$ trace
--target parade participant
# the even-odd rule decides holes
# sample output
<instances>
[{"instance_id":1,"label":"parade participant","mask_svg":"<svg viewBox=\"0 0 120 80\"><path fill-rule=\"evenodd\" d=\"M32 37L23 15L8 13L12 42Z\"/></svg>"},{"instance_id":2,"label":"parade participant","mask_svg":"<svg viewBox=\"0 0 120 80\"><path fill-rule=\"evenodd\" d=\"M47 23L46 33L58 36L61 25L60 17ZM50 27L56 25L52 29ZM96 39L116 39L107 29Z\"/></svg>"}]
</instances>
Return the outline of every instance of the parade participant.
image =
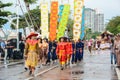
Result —
<instances>
[{"instance_id":1,"label":"parade participant","mask_svg":"<svg viewBox=\"0 0 120 80\"><path fill-rule=\"evenodd\" d=\"M55 60L57 60L56 49L57 45L56 41L53 41L52 44L52 50L51 51L53 64L55 63Z\"/></svg>"},{"instance_id":2,"label":"parade participant","mask_svg":"<svg viewBox=\"0 0 120 80\"><path fill-rule=\"evenodd\" d=\"M39 34L37 34L33 32L31 33L29 33L31 34L27 37L31 39L27 41L26 40L25 51L24 55L26 59L26 64L29 68L30 72L29 71L30 76L31 74L34 75L35 67L37 66L38 60L38 56L39 58L38 53L39 53L38 49L39 49L38 45L38 41L36 40L36 36Z\"/></svg>"},{"instance_id":3,"label":"parade participant","mask_svg":"<svg viewBox=\"0 0 120 80\"><path fill-rule=\"evenodd\" d=\"M76 50L75 59L75 63L77 63L77 61L81 61L82 57L82 52L83 52L82 48L83 50L83 43L82 45L80 38L76 44Z\"/></svg>"},{"instance_id":4,"label":"parade participant","mask_svg":"<svg viewBox=\"0 0 120 80\"><path fill-rule=\"evenodd\" d=\"M70 65L70 59L73 52L72 43L69 38L68 40L67 38L67 47L66 45L67 49L67 64Z\"/></svg>"},{"instance_id":5,"label":"parade participant","mask_svg":"<svg viewBox=\"0 0 120 80\"><path fill-rule=\"evenodd\" d=\"M48 48L47 59L46 64L50 64L51 60L50 62L51 56L52 44L52 42L50 40L48 43Z\"/></svg>"},{"instance_id":6,"label":"parade participant","mask_svg":"<svg viewBox=\"0 0 120 80\"><path fill-rule=\"evenodd\" d=\"M82 51L81 58L82 60L84 56L84 41L82 40L83 41L79 40L79 42L81 45L82 50L80 51Z\"/></svg>"},{"instance_id":7,"label":"parade participant","mask_svg":"<svg viewBox=\"0 0 120 80\"><path fill-rule=\"evenodd\" d=\"M117 67L120 68L120 35L118 35L117 37L116 35L115 45L115 49L117 61Z\"/></svg>"},{"instance_id":8,"label":"parade participant","mask_svg":"<svg viewBox=\"0 0 120 80\"><path fill-rule=\"evenodd\" d=\"M92 48L92 41L90 39L88 42L88 49L91 55L92 50L91 52Z\"/></svg>"},{"instance_id":9,"label":"parade participant","mask_svg":"<svg viewBox=\"0 0 120 80\"><path fill-rule=\"evenodd\" d=\"M65 67L67 55L66 54L67 50L66 52L66 44L64 38L65 37L62 37L58 40L61 41L57 44L56 53L59 59L61 69L62 71Z\"/></svg>"},{"instance_id":10,"label":"parade participant","mask_svg":"<svg viewBox=\"0 0 120 80\"><path fill-rule=\"evenodd\" d=\"M71 63L74 64L75 63L75 59L76 47L76 41L73 40L72 43L72 50L73 50Z\"/></svg>"},{"instance_id":11,"label":"parade participant","mask_svg":"<svg viewBox=\"0 0 120 80\"><path fill-rule=\"evenodd\" d=\"M111 60L111 64L113 64L113 60L115 65L116 63L116 56L114 48L114 41L115 40L111 39L110 44L110 50Z\"/></svg>"},{"instance_id":12,"label":"parade participant","mask_svg":"<svg viewBox=\"0 0 120 80\"><path fill-rule=\"evenodd\" d=\"M40 38L36 39L38 40L39 52L39 60L40 64L39 69L41 67L43 55L42 46L42 39Z\"/></svg>"},{"instance_id":13,"label":"parade participant","mask_svg":"<svg viewBox=\"0 0 120 80\"><path fill-rule=\"evenodd\" d=\"M43 60L43 65L46 65L47 60L48 56L48 51L49 45L46 38L44 39L43 40L42 47L43 55L43 59L42 62Z\"/></svg>"},{"instance_id":14,"label":"parade participant","mask_svg":"<svg viewBox=\"0 0 120 80\"><path fill-rule=\"evenodd\" d=\"M25 68L24 68L27 72L28 68L28 67L26 63L27 57L24 56L25 60ZM30 38L28 36L25 41L25 46L27 46L27 44L30 40ZM24 50L25 51L25 47ZM25 53L26 52L24 52L24 53Z\"/></svg>"},{"instance_id":15,"label":"parade participant","mask_svg":"<svg viewBox=\"0 0 120 80\"><path fill-rule=\"evenodd\" d=\"M101 42L99 39L97 42L97 46L98 50L100 50L100 46Z\"/></svg>"}]
</instances>

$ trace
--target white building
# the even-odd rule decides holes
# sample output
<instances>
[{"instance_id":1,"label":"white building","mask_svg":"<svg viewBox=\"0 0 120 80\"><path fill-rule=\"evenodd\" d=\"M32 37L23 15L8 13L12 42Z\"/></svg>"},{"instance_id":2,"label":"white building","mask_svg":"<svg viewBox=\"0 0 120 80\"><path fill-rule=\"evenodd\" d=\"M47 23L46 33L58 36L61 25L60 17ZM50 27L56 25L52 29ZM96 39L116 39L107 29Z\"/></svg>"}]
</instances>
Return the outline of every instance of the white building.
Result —
<instances>
[{"instance_id":1,"label":"white building","mask_svg":"<svg viewBox=\"0 0 120 80\"><path fill-rule=\"evenodd\" d=\"M103 32L104 30L104 14L98 13L97 15L96 13L95 22L95 31L99 32Z\"/></svg>"},{"instance_id":2,"label":"white building","mask_svg":"<svg viewBox=\"0 0 120 80\"><path fill-rule=\"evenodd\" d=\"M85 27L90 28L91 28L92 32L95 32L95 28L94 30L95 26L95 15L96 13L94 9L89 8L85 8Z\"/></svg>"},{"instance_id":3,"label":"white building","mask_svg":"<svg viewBox=\"0 0 120 80\"><path fill-rule=\"evenodd\" d=\"M103 32L104 30L104 14L98 13L97 14L96 10L89 8L85 8L85 27L90 28L91 28L92 32Z\"/></svg>"}]
</instances>

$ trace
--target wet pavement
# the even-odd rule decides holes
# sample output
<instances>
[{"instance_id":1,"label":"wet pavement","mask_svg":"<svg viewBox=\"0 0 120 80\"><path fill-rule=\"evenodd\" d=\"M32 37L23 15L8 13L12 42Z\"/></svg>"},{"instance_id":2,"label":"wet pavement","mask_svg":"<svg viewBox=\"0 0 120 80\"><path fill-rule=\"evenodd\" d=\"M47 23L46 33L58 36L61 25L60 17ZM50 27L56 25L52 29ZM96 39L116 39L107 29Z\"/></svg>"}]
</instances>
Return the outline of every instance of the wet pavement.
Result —
<instances>
[{"instance_id":1,"label":"wet pavement","mask_svg":"<svg viewBox=\"0 0 120 80\"><path fill-rule=\"evenodd\" d=\"M18 63L6 66L7 67L0 67L0 80L26 80L24 79L29 80L118 80L117 75L115 69L115 67L114 66L110 64L110 54L109 50L104 50L100 51L95 51L91 52L94 54L90 55L89 52L85 51L84 60L77 64L72 64L64 70L62 72L59 67L56 67L52 69L53 68L51 67L58 65L56 64L52 65L39 68L37 66L35 74L37 76L33 77L29 76L28 74L29 72L24 70L24 63ZM51 68L50 70L49 68L50 68ZM48 72L48 68L49 70Z\"/></svg>"},{"instance_id":2,"label":"wet pavement","mask_svg":"<svg viewBox=\"0 0 120 80\"><path fill-rule=\"evenodd\" d=\"M88 54L88 52L86 53L83 61L76 65L75 64L71 65L66 69L62 71L59 68L59 67L52 70L33 79L30 80L118 80L117 75L115 69L115 67L110 64L110 55L108 50L104 50L106 51L95 51L91 52L94 54L92 55Z\"/></svg>"}]
</instances>

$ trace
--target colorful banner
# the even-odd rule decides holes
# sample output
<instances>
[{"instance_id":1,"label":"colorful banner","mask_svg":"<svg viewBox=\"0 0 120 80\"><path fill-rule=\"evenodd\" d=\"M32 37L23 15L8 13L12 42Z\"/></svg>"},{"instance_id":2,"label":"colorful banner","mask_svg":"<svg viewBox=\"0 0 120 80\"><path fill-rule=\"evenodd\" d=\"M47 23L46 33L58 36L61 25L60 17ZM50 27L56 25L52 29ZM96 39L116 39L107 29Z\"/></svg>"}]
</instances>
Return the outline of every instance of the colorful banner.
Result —
<instances>
[{"instance_id":1,"label":"colorful banner","mask_svg":"<svg viewBox=\"0 0 120 80\"><path fill-rule=\"evenodd\" d=\"M74 0L74 19L73 32L73 39L76 40L80 39L81 29L82 15L82 9L84 4L84 0Z\"/></svg>"},{"instance_id":2,"label":"colorful banner","mask_svg":"<svg viewBox=\"0 0 120 80\"><path fill-rule=\"evenodd\" d=\"M51 41L55 40L56 38L56 33L57 27L58 13L58 1L52 1L51 4L51 8L50 21L50 32L49 36Z\"/></svg>"},{"instance_id":3,"label":"colorful banner","mask_svg":"<svg viewBox=\"0 0 120 80\"><path fill-rule=\"evenodd\" d=\"M48 38L48 33L49 35L48 28L48 4L46 3L42 3L40 7L41 9L41 34L42 38Z\"/></svg>"},{"instance_id":4,"label":"colorful banner","mask_svg":"<svg viewBox=\"0 0 120 80\"><path fill-rule=\"evenodd\" d=\"M85 5L82 10L82 23L81 34L80 38L82 41L85 35L85 31L84 33L85 29L85 25L84 27L85 23L85 19L84 21L85 14L84 16L85 12Z\"/></svg>"},{"instance_id":5,"label":"colorful banner","mask_svg":"<svg viewBox=\"0 0 120 80\"><path fill-rule=\"evenodd\" d=\"M67 25L68 19L70 12L70 6L71 5L68 4L64 5L64 6L61 19L58 27L57 40L61 37L64 36L65 30Z\"/></svg>"},{"instance_id":6,"label":"colorful banner","mask_svg":"<svg viewBox=\"0 0 120 80\"><path fill-rule=\"evenodd\" d=\"M60 5L59 8L59 12L58 16L59 14L58 22L60 22L62 16L63 8L64 10L64 5Z\"/></svg>"}]
</instances>

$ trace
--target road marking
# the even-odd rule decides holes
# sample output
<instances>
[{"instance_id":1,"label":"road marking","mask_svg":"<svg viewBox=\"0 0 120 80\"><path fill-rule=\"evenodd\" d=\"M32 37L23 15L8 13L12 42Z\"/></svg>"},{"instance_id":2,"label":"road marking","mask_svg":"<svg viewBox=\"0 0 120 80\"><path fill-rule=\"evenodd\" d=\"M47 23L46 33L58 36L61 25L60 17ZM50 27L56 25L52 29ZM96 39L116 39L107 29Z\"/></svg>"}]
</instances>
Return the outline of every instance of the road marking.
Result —
<instances>
[{"instance_id":1,"label":"road marking","mask_svg":"<svg viewBox=\"0 0 120 80\"><path fill-rule=\"evenodd\" d=\"M57 65L55 66L54 66L45 70L41 72L36 74L35 77L36 77L40 75L49 71L59 66ZM34 77L30 77L24 80L29 80L34 78Z\"/></svg>"},{"instance_id":2,"label":"road marking","mask_svg":"<svg viewBox=\"0 0 120 80\"><path fill-rule=\"evenodd\" d=\"M118 80L120 80L120 71L117 67L116 70L116 71L118 78Z\"/></svg>"}]
</instances>

